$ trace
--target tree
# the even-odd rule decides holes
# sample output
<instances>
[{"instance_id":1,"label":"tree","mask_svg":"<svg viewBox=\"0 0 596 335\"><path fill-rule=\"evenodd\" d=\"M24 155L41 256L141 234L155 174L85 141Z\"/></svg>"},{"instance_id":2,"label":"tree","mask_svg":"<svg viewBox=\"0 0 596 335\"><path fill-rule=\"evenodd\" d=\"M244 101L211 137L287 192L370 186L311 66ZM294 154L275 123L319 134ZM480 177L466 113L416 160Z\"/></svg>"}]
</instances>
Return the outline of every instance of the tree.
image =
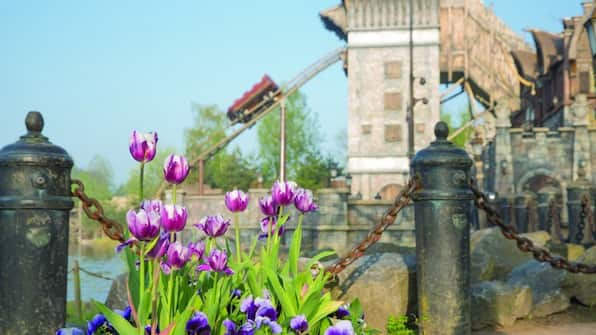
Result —
<instances>
[{"instance_id":1,"label":"tree","mask_svg":"<svg viewBox=\"0 0 596 335\"><path fill-rule=\"evenodd\" d=\"M294 180L302 186L316 189L327 185L329 167L319 150L318 145L322 139L317 118L311 114L308 108L305 96L298 91L286 99L286 163L288 180ZM258 126L257 133L259 144L260 161L264 180L271 184L279 175L280 149L280 112L279 108L264 118Z\"/></svg>"},{"instance_id":2,"label":"tree","mask_svg":"<svg viewBox=\"0 0 596 335\"><path fill-rule=\"evenodd\" d=\"M74 167L72 171L72 178L77 179L82 181L85 187L85 191L88 196L97 199L103 207L105 216L114 219L121 223L124 216L124 212L111 205L111 200L114 194L113 170L109 161L105 158L96 154L90 161L87 168L78 167ZM83 226L85 231L93 233L99 231L99 224L89 218L83 213L81 213ZM77 202L77 209L80 206Z\"/></svg>"},{"instance_id":3,"label":"tree","mask_svg":"<svg viewBox=\"0 0 596 335\"><path fill-rule=\"evenodd\" d=\"M441 121L446 122L450 130L451 135L461 127L467 124L470 120L469 105L465 105L468 106L456 112L450 112L441 107L440 116ZM473 127L468 127L451 140L456 146L463 148L469 141L473 133ZM454 121L455 117L460 121L458 122Z\"/></svg>"},{"instance_id":4,"label":"tree","mask_svg":"<svg viewBox=\"0 0 596 335\"><path fill-rule=\"evenodd\" d=\"M220 188L226 192L235 188L247 190L256 179L257 171L253 163L255 160L244 156L240 150L224 149L206 161L205 168L204 182L214 188ZM189 128L185 129L185 138L186 156L191 160L193 160L217 143L226 137L225 127L228 123L225 112L215 105L204 105L192 104L191 109L195 113L193 126ZM193 166L190 174L187 180L195 183L198 179L198 170Z\"/></svg>"}]
</instances>

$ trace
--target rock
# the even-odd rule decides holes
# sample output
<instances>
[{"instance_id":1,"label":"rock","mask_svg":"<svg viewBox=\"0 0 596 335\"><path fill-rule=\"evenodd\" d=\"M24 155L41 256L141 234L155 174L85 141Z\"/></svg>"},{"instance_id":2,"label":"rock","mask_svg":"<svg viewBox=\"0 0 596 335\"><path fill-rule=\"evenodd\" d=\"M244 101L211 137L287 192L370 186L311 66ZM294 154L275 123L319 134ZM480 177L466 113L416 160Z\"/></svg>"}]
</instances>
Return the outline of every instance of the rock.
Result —
<instances>
[{"instance_id":1,"label":"rock","mask_svg":"<svg viewBox=\"0 0 596 335\"><path fill-rule=\"evenodd\" d=\"M128 278L128 273L124 273L119 275L113 280L105 303L108 308L113 309L117 309L124 310L128 305L128 296L126 287Z\"/></svg>"},{"instance_id":2,"label":"rock","mask_svg":"<svg viewBox=\"0 0 596 335\"><path fill-rule=\"evenodd\" d=\"M490 281L477 283L472 285L472 296L471 301L473 314L472 321L472 329L479 329L497 326L504 327L513 325L516 319L526 317L530 312L532 308L532 296L530 288L526 286L512 286L500 281Z\"/></svg>"},{"instance_id":3,"label":"rock","mask_svg":"<svg viewBox=\"0 0 596 335\"><path fill-rule=\"evenodd\" d=\"M488 280L505 280L512 269L519 265L528 261L533 258L531 254L520 251L517 247L516 242L505 238L502 234L499 228L492 228L479 231L472 235L471 256L471 279L472 283ZM541 231L521 235L532 240L536 246L540 246L544 247L550 240L550 236L547 232Z\"/></svg>"},{"instance_id":4,"label":"rock","mask_svg":"<svg viewBox=\"0 0 596 335\"><path fill-rule=\"evenodd\" d=\"M406 256L395 253L375 253L365 255L349 266L339 274L339 285L333 289L332 294L336 299L348 302L356 298L360 300L364 310L366 322L372 327L384 331L389 315L405 315L415 311L416 290L415 285L415 260L413 256Z\"/></svg>"},{"instance_id":5,"label":"rock","mask_svg":"<svg viewBox=\"0 0 596 335\"><path fill-rule=\"evenodd\" d=\"M576 244L567 244L567 259L571 261L576 261L584 254L585 250L584 246Z\"/></svg>"},{"instance_id":6,"label":"rock","mask_svg":"<svg viewBox=\"0 0 596 335\"><path fill-rule=\"evenodd\" d=\"M563 283L564 289L568 295L576 298L580 302L589 306L596 306L596 274L578 274L566 273ZM596 264L596 246L594 246L585 251L583 255L579 257L577 261L586 264L592 265Z\"/></svg>"},{"instance_id":7,"label":"rock","mask_svg":"<svg viewBox=\"0 0 596 335\"><path fill-rule=\"evenodd\" d=\"M513 270L509 276L507 283L512 286L525 287L530 287L532 294L532 310L530 315L533 317L540 317L549 315L566 310L570 305L570 297L562 290L563 280L567 273L560 270L552 268L549 263L542 263L535 260L531 260L520 265Z\"/></svg>"}]
</instances>

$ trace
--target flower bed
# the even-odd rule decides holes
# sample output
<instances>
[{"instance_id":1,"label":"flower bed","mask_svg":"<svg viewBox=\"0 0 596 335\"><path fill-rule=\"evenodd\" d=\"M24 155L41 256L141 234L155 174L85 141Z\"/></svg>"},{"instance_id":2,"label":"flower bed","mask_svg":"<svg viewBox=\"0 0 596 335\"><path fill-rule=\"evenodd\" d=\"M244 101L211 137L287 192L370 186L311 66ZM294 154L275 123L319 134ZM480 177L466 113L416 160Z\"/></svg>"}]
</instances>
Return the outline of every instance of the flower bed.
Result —
<instances>
[{"instance_id":1,"label":"flower bed","mask_svg":"<svg viewBox=\"0 0 596 335\"><path fill-rule=\"evenodd\" d=\"M193 225L207 236L205 240L182 245L177 234L188 224L187 208L176 204L176 185L184 181L189 171L188 163L183 156L170 155L164 164L164 177L173 187L172 204L164 204L158 200L144 200L137 211L130 210L127 215L129 239L116 249L125 253L129 271L128 286L129 307L122 311L113 311L100 303L95 303L101 312L88 322L86 334L160 335L204 335L215 334L238 335L267 334L310 334L343 335L369 333L362 319L362 310L357 300L348 307L341 301L334 300L324 287L330 275L315 265L318 260L331 254L327 252L314 256L302 271L297 267L301 249L302 221L304 215L317 209L310 191L301 189L293 182L276 182L271 189L271 194L259 200L258 205L265 217L259 222L261 233L253 239L249 245L241 245L238 218L238 213L245 210L250 202L245 192L237 190L226 193L224 201L233 219L220 215L208 216ZM157 135L133 133L130 146L131 155L141 164L141 179L140 196L143 200L142 182L144 165L155 157ZM298 221L290 246L286 262L279 259L280 238L284 233L284 226L290 219ZM82 334L81 330L60 329L57 334ZM288 210L293 205L299 212L298 218L290 218ZM227 238L229 228L233 227L234 238Z\"/></svg>"}]
</instances>

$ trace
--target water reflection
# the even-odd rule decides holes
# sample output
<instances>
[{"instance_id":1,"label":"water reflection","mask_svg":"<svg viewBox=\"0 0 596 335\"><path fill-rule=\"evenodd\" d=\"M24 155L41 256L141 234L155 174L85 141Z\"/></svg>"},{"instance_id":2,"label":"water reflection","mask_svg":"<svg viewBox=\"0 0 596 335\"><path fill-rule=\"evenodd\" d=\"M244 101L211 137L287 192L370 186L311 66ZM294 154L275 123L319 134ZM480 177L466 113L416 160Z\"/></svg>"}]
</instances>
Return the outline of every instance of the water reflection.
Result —
<instances>
[{"instance_id":1,"label":"water reflection","mask_svg":"<svg viewBox=\"0 0 596 335\"><path fill-rule=\"evenodd\" d=\"M68 265L71 270L74 265L74 261L78 260L80 267L90 272L100 274L101 276L114 279L120 274L126 272L126 267L121 255L115 254L113 246L101 247L86 245L78 245L70 242L69 249ZM87 274L81 271L81 297L84 302L93 299L101 302L105 302L111 285L111 281L95 277ZM73 273L68 272L67 300L74 300L74 292Z\"/></svg>"}]
</instances>

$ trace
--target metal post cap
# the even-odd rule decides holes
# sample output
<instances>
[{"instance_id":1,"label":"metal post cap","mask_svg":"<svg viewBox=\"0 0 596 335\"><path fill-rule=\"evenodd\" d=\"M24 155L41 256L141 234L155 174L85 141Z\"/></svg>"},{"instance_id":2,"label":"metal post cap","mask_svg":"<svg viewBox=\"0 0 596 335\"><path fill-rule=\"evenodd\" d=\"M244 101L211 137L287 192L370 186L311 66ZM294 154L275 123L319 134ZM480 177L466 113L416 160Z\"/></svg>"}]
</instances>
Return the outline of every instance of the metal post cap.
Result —
<instances>
[{"instance_id":1,"label":"metal post cap","mask_svg":"<svg viewBox=\"0 0 596 335\"><path fill-rule=\"evenodd\" d=\"M44 121L43 117L41 113L37 111L30 111L27 115L25 121L26 127L29 132L32 132L41 133L43 129L44 125Z\"/></svg>"},{"instance_id":2,"label":"metal post cap","mask_svg":"<svg viewBox=\"0 0 596 335\"><path fill-rule=\"evenodd\" d=\"M441 121L435 125L434 132L435 136L437 140L442 141L447 140L447 138L449 134L449 129L448 125L445 122Z\"/></svg>"}]
</instances>

